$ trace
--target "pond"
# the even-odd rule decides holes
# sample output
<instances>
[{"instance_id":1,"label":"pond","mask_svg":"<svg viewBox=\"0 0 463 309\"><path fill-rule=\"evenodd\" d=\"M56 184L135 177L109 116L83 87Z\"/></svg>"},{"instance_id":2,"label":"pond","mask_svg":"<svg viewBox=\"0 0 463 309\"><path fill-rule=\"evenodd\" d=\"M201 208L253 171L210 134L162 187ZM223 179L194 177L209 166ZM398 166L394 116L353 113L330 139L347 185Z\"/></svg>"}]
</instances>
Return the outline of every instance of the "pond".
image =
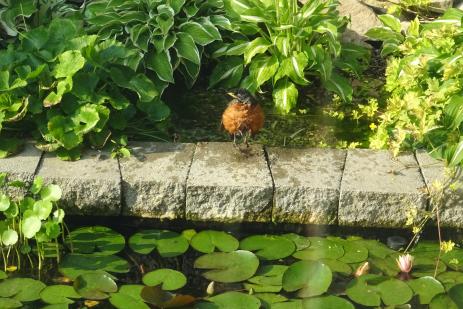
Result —
<instances>
[{"instance_id":1,"label":"pond","mask_svg":"<svg viewBox=\"0 0 463 309\"><path fill-rule=\"evenodd\" d=\"M383 242L373 238L326 236L307 236L295 233L257 234L232 233L212 229L175 231L158 229L143 229L126 236L103 225L75 228L66 238L64 245L60 246L61 260L56 264L56 249L53 244L46 252L46 267L40 272L29 267L20 271L1 273L0 292L0 308L45 308L49 309L70 308L191 308L205 309L263 308L278 309L325 308L463 308L463 249L457 248L439 257L439 244L434 241L422 240L409 252L412 257L409 261L402 251L406 245L405 238L395 237Z\"/></svg>"}]
</instances>

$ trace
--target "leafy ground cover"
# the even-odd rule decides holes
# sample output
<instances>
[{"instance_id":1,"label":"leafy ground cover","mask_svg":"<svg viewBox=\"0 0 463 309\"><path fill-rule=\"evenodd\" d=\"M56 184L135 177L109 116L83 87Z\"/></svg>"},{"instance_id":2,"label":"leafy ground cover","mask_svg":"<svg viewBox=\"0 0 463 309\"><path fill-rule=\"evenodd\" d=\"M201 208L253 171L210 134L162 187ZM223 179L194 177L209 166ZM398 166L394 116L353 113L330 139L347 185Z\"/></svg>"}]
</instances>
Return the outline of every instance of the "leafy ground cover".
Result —
<instances>
[{"instance_id":1,"label":"leafy ground cover","mask_svg":"<svg viewBox=\"0 0 463 309\"><path fill-rule=\"evenodd\" d=\"M50 262L45 277L31 277L18 272L0 272L0 307L5 308L164 308L277 308L398 308L461 308L463 296L463 270L461 264L463 257L463 249L456 247L436 260L439 253L439 243L423 241L409 252L413 257L410 269L404 269L397 261L401 254L376 240L352 236L348 238L304 236L292 233L276 235L250 235L238 239L232 234L216 230L186 230L179 232L152 229L139 231L127 238L110 228L101 226L75 228L66 238L62 249L65 254L62 261L52 267Z\"/></svg>"}]
</instances>

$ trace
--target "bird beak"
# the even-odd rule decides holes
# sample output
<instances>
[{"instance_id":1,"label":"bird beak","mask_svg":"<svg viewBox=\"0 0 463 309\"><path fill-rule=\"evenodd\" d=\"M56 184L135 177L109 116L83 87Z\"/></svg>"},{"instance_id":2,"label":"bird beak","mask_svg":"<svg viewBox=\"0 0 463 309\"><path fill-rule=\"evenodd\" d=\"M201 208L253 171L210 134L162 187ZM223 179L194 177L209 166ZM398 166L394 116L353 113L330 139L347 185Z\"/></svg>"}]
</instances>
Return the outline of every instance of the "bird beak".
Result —
<instances>
[{"instance_id":1,"label":"bird beak","mask_svg":"<svg viewBox=\"0 0 463 309\"><path fill-rule=\"evenodd\" d=\"M235 99L237 99L236 93L235 95L233 92L228 92L227 94L231 97Z\"/></svg>"}]
</instances>

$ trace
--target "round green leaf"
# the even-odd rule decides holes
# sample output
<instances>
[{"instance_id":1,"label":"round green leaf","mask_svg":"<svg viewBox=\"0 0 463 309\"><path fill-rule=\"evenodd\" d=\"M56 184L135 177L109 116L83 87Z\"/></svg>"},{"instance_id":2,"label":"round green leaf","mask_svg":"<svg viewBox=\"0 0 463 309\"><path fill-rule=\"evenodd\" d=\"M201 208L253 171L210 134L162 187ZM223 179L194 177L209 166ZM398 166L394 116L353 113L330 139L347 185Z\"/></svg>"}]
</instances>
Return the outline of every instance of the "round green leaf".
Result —
<instances>
[{"instance_id":1,"label":"round green leaf","mask_svg":"<svg viewBox=\"0 0 463 309\"><path fill-rule=\"evenodd\" d=\"M232 291L233 292L228 292L211 297L206 300L213 303L219 307L217 308L224 309L234 309L238 308L255 309L260 309L261 303L259 299L251 295L246 294ZM203 308L209 308L203 305L204 306L199 305L198 309Z\"/></svg>"},{"instance_id":2,"label":"round green leaf","mask_svg":"<svg viewBox=\"0 0 463 309\"><path fill-rule=\"evenodd\" d=\"M322 259L319 261L327 265L333 273L334 272L338 273L349 276L348 275L352 274L352 267L347 264L343 262L338 260L328 259Z\"/></svg>"},{"instance_id":3,"label":"round green leaf","mask_svg":"<svg viewBox=\"0 0 463 309\"><path fill-rule=\"evenodd\" d=\"M125 309L129 308L134 309L149 309L149 305L145 304L141 296L141 293L144 287L143 285L122 285L117 293L112 293L109 300L112 305L118 309Z\"/></svg>"},{"instance_id":4,"label":"round green leaf","mask_svg":"<svg viewBox=\"0 0 463 309\"><path fill-rule=\"evenodd\" d=\"M149 254L156 248L159 254L163 257L173 257L181 255L187 251L189 247L189 244L186 238L179 234L174 232L163 230L144 230L133 235L129 240L129 246L134 251L141 254Z\"/></svg>"},{"instance_id":5,"label":"round green leaf","mask_svg":"<svg viewBox=\"0 0 463 309\"><path fill-rule=\"evenodd\" d=\"M296 247L294 242L284 237L272 235L256 235L254 236L250 236L244 239L240 243L240 249L245 250L251 251L255 251L256 255L260 258L266 260L275 260L284 258L289 256L295 251Z\"/></svg>"},{"instance_id":6,"label":"round green leaf","mask_svg":"<svg viewBox=\"0 0 463 309\"><path fill-rule=\"evenodd\" d=\"M299 291L298 294L301 297L308 297L320 295L327 291L332 281L332 273L328 266L318 261L300 261L291 265L286 271L283 276L283 288L289 292Z\"/></svg>"},{"instance_id":7,"label":"round green leaf","mask_svg":"<svg viewBox=\"0 0 463 309\"><path fill-rule=\"evenodd\" d=\"M223 252L231 252L236 250L239 246L239 242L236 238L229 234L221 231L206 230L195 234L191 240L191 246L196 250L200 252L206 253L210 253L214 252L216 248Z\"/></svg>"},{"instance_id":8,"label":"round green leaf","mask_svg":"<svg viewBox=\"0 0 463 309\"><path fill-rule=\"evenodd\" d=\"M363 246L367 249L370 257L382 258L382 259L386 258L389 254L393 253L394 251L382 243L376 240L358 239L360 240L351 240L355 243L361 244Z\"/></svg>"},{"instance_id":9,"label":"round green leaf","mask_svg":"<svg viewBox=\"0 0 463 309\"><path fill-rule=\"evenodd\" d=\"M256 255L251 252L242 250L238 250L230 253L216 252L201 256L195 261L194 266L195 268L204 269L210 269L202 275L209 280L228 283L244 281L250 278L255 274L259 264L259 260Z\"/></svg>"},{"instance_id":10,"label":"round green leaf","mask_svg":"<svg viewBox=\"0 0 463 309\"><path fill-rule=\"evenodd\" d=\"M386 280L386 278L381 276L375 275L364 275L351 281L348 285L346 289L346 293L350 299L357 303L365 306L376 307L381 305L381 300L380 295L375 287L373 283L380 282Z\"/></svg>"},{"instance_id":11,"label":"round green leaf","mask_svg":"<svg viewBox=\"0 0 463 309\"><path fill-rule=\"evenodd\" d=\"M69 278L74 279L83 273L95 271L105 271L113 273L126 273L130 271L130 267L127 261L120 257L113 255L107 256L109 255L87 254L67 254L59 265L59 271L64 275Z\"/></svg>"},{"instance_id":12,"label":"round green leaf","mask_svg":"<svg viewBox=\"0 0 463 309\"><path fill-rule=\"evenodd\" d=\"M0 270L0 280L2 280L8 278L8 276L4 271Z\"/></svg>"},{"instance_id":13,"label":"round green leaf","mask_svg":"<svg viewBox=\"0 0 463 309\"><path fill-rule=\"evenodd\" d=\"M384 303L389 306L396 305L401 305L406 303L413 297L413 292L408 285L404 282L400 280L396 279L390 279L380 283L377 287L377 289L381 295L381 297Z\"/></svg>"},{"instance_id":14,"label":"round green leaf","mask_svg":"<svg viewBox=\"0 0 463 309\"><path fill-rule=\"evenodd\" d=\"M2 193L0 193L0 211L5 211L9 208L10 204L10 200L8 196Z\"/></svg>"},{"instance_id":15,"label":"round green leaf","mask_svg":"<svg viewBox=\"0 0 463 309\"><path fill-rule=\"evenodd\" d=\"M344 255L340 258L339 257L339 261L346 263L358 263L363 262L368 258L369 254L368 249L360 243L358 243L351 241L343 240L341 243L343 247L344 251Z\"/></svg>"},{"instance_id":16,"label":"round green leaf","mask_svg":"<svg viewBox=\"0 0 463 309\"><path fill-rule=\"evenodd\" d=\"M324 308L329 309L327 308L338 309L355 309L354 305L345 299L335 296L330 296L317 297L304 299L303 302L303 308Z\"/></svg>"},{"instance_id":17,"label":"round green leaf","mask_svg":"<svg viewBox=\"0 0 463 309\"><path fill-rule=\"evenodd\" d=\"M268 308L272 305L271 304L281 303L287 301L287 298L284 296L279 294L273 293L257 293L252 295L256 296L255 297L259 298L262 304L263 308Z\"/></svg>"},{"instance_id":18,"label":"round green leaf","mask_svg":"<svg viewBox=\"0 0 463 309\"><path fill-rule=\"evenodd\" d=\"M115 293L117 290L117 285L109 274L102 272L89 272L78 276L75 280L73 285L75 290L83 297L87 299L94 300L100 300L105 299L109 297L108 293Z\"/></svg>"},{"instance_id":19,"label":"round green leaf","mask_svg":"<svg viewBox=\"0 0 463 309\"><path fill-rule=\"evenodd\" d=\"M10 298L6 298L0 297L0 308L6 309L15 308L19 308L23 307L23 304L19 301L15 299Z\"/></svg>"},{"instance_id":20,"label":"round green leaf","mask_svg":"<svg viewBox=\"0 0 463 309\"><path fill-rule=\"evenodd\" d=\"M28 238L29 239L35 237L35 236L39 231L41 227L41 222L40 218L34 215L30 215L32 216L25 217L22 222L21 227L22 225L22 230L24 237Z\"/></svg>"},{"instance_id":21,"label":"round green leaf","mask_svg":"<svg viewBox=\"0 0 463 309\"><path fill-rule=\"evenodd\" d=\"M21 302L25 302L34 301L40 298L40 292L47 286L40 281L28 278L13 278L11 279L7 279L0 282L0 297L6 297L13 298Z\"/></svg>"},{"instance_id":22,"label":"round green leaf","mask_svg":"<svg viewBox=\"0 0 463 309\"><path fill-rule=\"evenodd\" d=\"M419 297L420 304L429 304L434 296L444 292L444 288L441 283L434 278L429 276L425 277L420 277L422 278L412 280L407 282L409 286L413 289L414 293Z\"/></svg>"},{"instance_id":23,"label":"round green leaf","mask_svg":"<svg viewBox=\"0 0 463 309\"><path fill-rule=\"evenodd\" d=\"M18 235L16 231L15 230L7 229L9 230L5 230L1 235L1 242L6 246L11 246L17 243L18 239Z\"/></svg>"},{"instance_id":24,"label":"round green leaf","mask_svg":"<svg viewBox=\"0 0 463 309\"><path fill-rule=\"evenodd\" d=\"M72 241L73 252L85 254L96 253L100 255L110 255L115 254L123 250L125 246L125 239L122 235L107 227L101 226L92 226L90 227L83 227L72 231L68 236L66 242L70 246Z\"/></svg>"},{"instance_id":25,"label":"round green leaf","mask_svg":"<svg viewBox=\"0 0 463 309\"><path fill-rule=\"evenodd\" d=\"M49 216L51 213L53 206L51 202L49 201L40 200L36 202L35 202L33 206L33 210L36 215L37 215L39 219L44 220L46 220Z\"/></svg>"},{"instance_id":26,"label":"round green leaf","mask_svg":"<svg viewBox=\"0 0 463 309\"><path fill-rule=\"evenodd\" d=\"M47 286L40 294L41 299L46 303L51 304L70 304L75 302L71 298L77 299L81 297L75 290L72 286L64 285L53 285L51 286Z\"/></svg>"},{"instance_id":27,"label":"round green leaf","mask_svg":"<svg viewBox=\"0 0 463 309\"><path fill-rule=\"evenodd\" d=\"M458 272L449 271L441 273L437 277L437 278L444 286L447 291L452 287L457 284L463 283L463 272Z\"/></svg>"},{"instance_id":28,"label":"round green leaf","mask_svg":"<svg viewBox=\"0 0 463 309\"><path fill-rule=\"evenodd\" d=\"M446 294L437 294L432 300L429 307L431 309L460 309L450 297Z\"/></svg>"},{"instance_id":29,"label":"round green leaf","mask_svg":"<svg viewBox=\"0 0 463 309\"><path fill-rule=\"evenodd\" d=\"M283 276L285 272L289 267L285 265L267 265L259 269L255 276L247 280L252 283L262 285L266 285L281 286L282 284Z\"/></svg>"},{"instance_id":30,"label":"round green leaf","mask_svg":"<svg viewBox=\"0 0 463 309\"><path fill-rule=\"evenodd\" d=\"M44 186L40 192L40 193L42 200L47 201L55 202L61 199L62 193L62 191L58 185L50 184L52 185Z\"/></svg>"},{"instance_id":31,"label":"round green leaf","mask_svg":"<svg viewBox=\"0 0 463 309\"><path fill-rule=\"evenodd\" d=\"M414 257L412 272L411 271L412 276L417 277L434 276L435 269L436 265L436 260L437 256L436 254L435 258L431 258L419 256ZM447 267L446 266L442 261L439 261L437 269L437 274L439 274L445 271Z\"/></svg>"},{"instance_id":32,"label":"round green leaf","mask_svg":"<svg viewBox=\"0 0 463 309\"><path fill-rule=\"evenodd\" d=\"M281 236L291 240L295 243L296 247L296 250L299 251L306 248L310 247L310 245L311 243L309 238L293 233L287 233L289 234L285 234L281 235Z\"/></svg>"},{"instance_id":33,"label":"round green leaf","mask_svg":"<svg viewBox=\"0 0 463 309\"><path fill-rule=\"evenodd\" d=\"M337 243L327 239L319 237L308 237L311 243L311 246L303 250L298 251L293 254L293 257L303 260L317 260L325 258L334 259L339 259L344 255L344 251L343 246Z\"/></svg>"},{"instance_id":34,"label":"round green leaf","mask_svg":"<svg viewBox=\"0 0 463 309\"><path fill-rule=\"evenodd\" d=\"M463 308L463 284L460 284L453 286L448 292L449 297L454 301L458 308Z\"/></svg>"},{"instance_id":35,"label":"round green leaf","mask_svg":"<svg viewBox=\"0 0 463 309\"><path fill-rule=\"evenodd\" d=\"M144 275L142 280L145 285L150 286L156 286L162 284L161 288L167 291L176 290L182 288L187 283L187 279L184 274L178 271L170 269L159 269L150 272Z\"/></svg>"}]
</instances>

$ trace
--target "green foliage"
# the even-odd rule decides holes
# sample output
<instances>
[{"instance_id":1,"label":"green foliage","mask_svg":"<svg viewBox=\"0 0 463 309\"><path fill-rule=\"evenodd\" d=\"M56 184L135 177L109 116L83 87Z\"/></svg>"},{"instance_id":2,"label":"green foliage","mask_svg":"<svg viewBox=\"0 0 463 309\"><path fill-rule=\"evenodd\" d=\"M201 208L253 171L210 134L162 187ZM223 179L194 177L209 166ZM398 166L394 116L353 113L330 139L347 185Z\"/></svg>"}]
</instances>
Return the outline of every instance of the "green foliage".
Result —
<instances>
[{"instance_id":1,"label":"green foliage","mask_svg":"<svg viewBox=\"0 0 463 309\"><path fill-rule=\"evenodd\" d=\"M0 249L9 251L14 250L17 254L15 267L21 268L21 262L20 253L28 256L31 264L30 254L33 250L32 246L35 246L34 251L37 253L39 270L42 266L42 262L46 256L50 256L46 249L51 247L54 251L51 255L56 257L59 261L60 253L60 249L57 239L64 234L64 222L63 224L64 211L55 204L61 199L61 189L57 186L52 184L44 186L42 179L39 177L35 178L29 190L25 189L28 184L17 181L8 181L6 174L2 174L0 178L0 211L2 214L2 221L0 221ZM12 187L18 187L25 192L24 198L14 198L8 194ZM5 271L9 265L11 257L8 255L2 255L4 267Z\"/></svg>"},{"instance_id":2,"label":"green foliage","mask_svg":"<svg viewBox=\"0 0 463 309\"><path fill-rule=\"evenodd\" d=\"M203 53L206 46L215 41L221 40L220 28L228 28L230 24L227 18L223 16L223 4L221 0L212 1L202 0L191 1L179 0L156 0L152 1L144 0L131 0L127 1L113 0L93 0L87 6L85 12L85 19L90 33L96 33L103 39L115 38L135 52L130 56L125 58L125 62L134 70L140 68L149 70L154 73L152 77L161 94L168 85L174 83L175 79L174 73L177 71L182 74L187 85L191 87L197 79L200 71Z\"/></svg>"},{"instance_id":3,"label":"green foliage","mask_svg":"<svg viewBox=\"0 0 463 309\"><path fill-rule=\"evenodd\" d=\"M460 81L463 75L463 59L461 55L463 48L463 27L461 23L463 16L463 10L451 9L440 18L428 24L421 24L417 19L411 23L410 27L404 36L397 26L400 22L392 16L383 16L382 21L384 26L372 29L367 33L371 38L383 41L383 47L382 54L388 57L386 90L390 93L385 109L380 111L381 115L375 134L371 139L371 147L376 148L390 147L396 153L405 148L427 147L435 157L443 159L451 166L460 165L463 161L463 137L461 133L463 118L463 88Z\"/></svg>"},{"instance_id":4,"label":"green foliage","mask_svg":"<svg viewBox=\"0 0 463 309\"><path fill-rule=\"evenodd\" d=\"M212 56L221 60L210 76L210 86L234 87L239 85L253 92L262 91L261 87L272 84L275 107L283 113L287 113L296 106L298 95L298 87L310 85L315 78L320 79L326 89L339 95L344 101L352 100L352 88L348 80L340 75L340 71L356 74L360 73L369 60L369 51L353 44L341 44L340 35L347 25L347 19L339 16L336 0L323 1L319 0L308 1L303 5L295 0L284 1L244 0L226 0L228 14L234 18L234 31L241 33L224 39L224 43L218 45Z\"/></svg>"},{"instance_id":5,"label":"green foliage","mask_svg":"<svg viewBox=\"0 0 463 309\"><path fill-rule=\"evenodd\" d=\"M125 129L129 120L135 115L136 110L132 102L137 100L139 109L148 106L151 120L160 121L167 117L166 107L159 99L160 90L146 75L136 72L124 63L125 59L135 52L112 40L98 42L98 36L81 35L79 27L68 19L53 19L49 26L41 26L24 33L20 39L20 43L9 45L7 49L0 51L0 128L6 125L32 123L35 128L33 134L40 138L38 147L45 151L57 151L60 157L66 159L75 159L80 156L81 146L85 142L95 148L102 148L111 140L113 135L120 135L121 130Z\"/></svg>"}]
</instances>

